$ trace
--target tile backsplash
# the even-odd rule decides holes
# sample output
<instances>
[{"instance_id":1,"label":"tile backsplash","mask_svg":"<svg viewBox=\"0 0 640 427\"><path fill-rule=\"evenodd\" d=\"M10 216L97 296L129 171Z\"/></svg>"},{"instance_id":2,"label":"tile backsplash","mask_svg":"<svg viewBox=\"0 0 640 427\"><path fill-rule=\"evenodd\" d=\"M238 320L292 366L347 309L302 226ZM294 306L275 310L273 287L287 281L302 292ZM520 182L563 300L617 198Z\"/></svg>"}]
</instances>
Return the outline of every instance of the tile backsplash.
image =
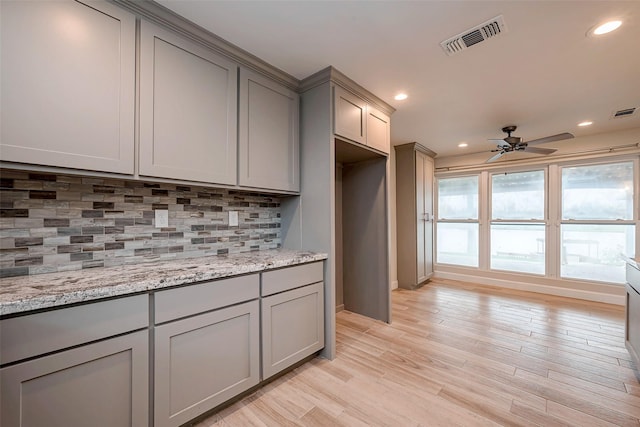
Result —
<instances>
[{"instance_id":1,"label":"tile backsplash","mask_svg":"<svg viewBox=\"0 0 640 427\"><path fill-rule=\"evenodd\" d=\"M0 175L0 277L8 277L96 267L105 267L169 259L233 253L276 248L281 246L280 203L277 197L262 194L195 186L28 172L2 169ZM157 229L154 225L156 209L169 210L169 227ZM239 211L239 226L229 227L228 216L230 210Z\"/></svg>"}]
</instances>

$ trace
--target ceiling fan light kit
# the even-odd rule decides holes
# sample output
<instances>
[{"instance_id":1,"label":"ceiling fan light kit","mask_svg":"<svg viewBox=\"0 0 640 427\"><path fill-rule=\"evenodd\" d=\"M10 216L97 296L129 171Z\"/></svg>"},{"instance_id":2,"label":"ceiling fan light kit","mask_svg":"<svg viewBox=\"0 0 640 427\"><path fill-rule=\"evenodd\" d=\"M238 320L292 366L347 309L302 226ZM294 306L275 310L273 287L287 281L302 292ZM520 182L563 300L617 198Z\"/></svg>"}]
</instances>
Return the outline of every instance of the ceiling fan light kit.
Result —
<instances>
[{"instance_id":1,"label":"ceiling fan light kit","mask_svg":"<svg viewBox=\"0 0 640 427\"><path fill-rule=\"evenodd\" d=\"M574 138L574 136L570 133L563 133L536 139L528 142L522 141L523 138L511 136L511 133L517 129L517 126L513 125L509 125L502 128L503 133L507 133L507 137L500 139L489 139L489 141L497 143L497 148L491 151L497 153L486 161L486 163L491 163L496 161L506 154L511 152L520 151L543 155L548 155L554 153L557 149L552 149L536 147L530 147L534 145Z\"/></svg>"}]
</instances>

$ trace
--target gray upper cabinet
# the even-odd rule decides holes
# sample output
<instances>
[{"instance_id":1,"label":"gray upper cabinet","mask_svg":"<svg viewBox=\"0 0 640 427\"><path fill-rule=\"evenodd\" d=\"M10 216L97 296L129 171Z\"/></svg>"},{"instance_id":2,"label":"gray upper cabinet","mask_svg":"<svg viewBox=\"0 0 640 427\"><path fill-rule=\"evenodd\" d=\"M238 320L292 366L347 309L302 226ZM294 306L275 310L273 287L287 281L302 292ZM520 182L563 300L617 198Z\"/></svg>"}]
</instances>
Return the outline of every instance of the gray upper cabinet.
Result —
<instances>
[{"instance_id":1,"label":"gray upper cabinet","mask_svg":"<svg viewBox=\"0 0 640 427\"><path fill-rule=\"evenodd\" d=\"M367 145L386 154L389 154L390 144L390 117L379 110L368 104L367 111Z\"/></svg>"},{"instance_id":2,"label":"gray upper cabinet","mask_svg":"<svg viewBox=\"0 0 640 427\"><path fill-rule=\"evenodd\" d=\"M299 97L297 93L255 72L240 68L239 118L239 186L295 192L299 192L299 143L298 134L299 112Z\"/></svg>"},{"instance_id":3,"label":"gray upper cabinet","mask_svg":"<svg viewBox=\"0 0 640 427\"><path fill-rule=\"evenodd\" d=\"M334 90L334 133L339 136L343 137L362 144L366 144L367 134L367 105L365 101L353 94L335 85Z\"/></svg>"},{"instance_id":4,"label":"gray upper cabinet","mask_svg":"<svg viewBox=\"0 0 640 427\"><path fill-rule=\"evenodd\" d=\"M1 160L31 164L130 174L134 173L135 46L135 19L133 15L107 2L93 2L57 1L53 2L1 1L0 5L1 27L1 134L0 138Z\"/></svg>"},{"instance_id":5,"label":"gray upper cabinet","mask_svg":"<svg viewBox=\"0 0 640 427\"><path fill-rule=\"evenodd\" d=\"M338 86L334 86L334 134L360 144L365 145L378 151L388 154L390 145L390 116L371 105L358 96Z\"/></svg>"},{"instance_id":6,"label":"gray upper cabinet","mask_svg":"<svg viewBox=\"0 0 640 427\"><path fill-rule=\"evenodd\" d=\"M140 175L230 185L236 185L237 127L237 63L215 54L202 46L146 21L142 21L140 37L140 154L139 163Z\"/></svg>"}]
</instances>

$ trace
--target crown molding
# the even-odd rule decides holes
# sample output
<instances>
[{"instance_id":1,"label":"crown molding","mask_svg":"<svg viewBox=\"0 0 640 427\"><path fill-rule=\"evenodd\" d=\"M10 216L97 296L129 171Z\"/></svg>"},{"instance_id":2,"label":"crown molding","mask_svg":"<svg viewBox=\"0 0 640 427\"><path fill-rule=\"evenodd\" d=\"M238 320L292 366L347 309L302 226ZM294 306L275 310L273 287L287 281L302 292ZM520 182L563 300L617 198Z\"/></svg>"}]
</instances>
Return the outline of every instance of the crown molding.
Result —
<instances>
[{"instance_id":1,"label":"crown molding","mask_svg":"<svg viewBox=\"0 0 640 427\"><path fill-rule=\"evenodd\" d=\"M111 2L131 12L139 17L161 25L177 33L181 36L201 44L208 48L233 60L243 66L268 77L295 91L298 91L300 82L297 78L269 64L263 60L201 27L152 0L108 0Z\"/></svg>"}]
</instances>

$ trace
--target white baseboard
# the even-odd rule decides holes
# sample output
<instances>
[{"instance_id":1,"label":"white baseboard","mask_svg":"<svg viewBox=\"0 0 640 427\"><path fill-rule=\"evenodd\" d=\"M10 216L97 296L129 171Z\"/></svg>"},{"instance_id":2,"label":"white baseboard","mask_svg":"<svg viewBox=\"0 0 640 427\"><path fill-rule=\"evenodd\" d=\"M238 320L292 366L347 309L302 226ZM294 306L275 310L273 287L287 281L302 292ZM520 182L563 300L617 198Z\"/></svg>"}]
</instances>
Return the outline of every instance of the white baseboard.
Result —
<instances>
[{"instance_id":1,"label":"white baseboard","mask_svg":"<svg viewBox=\"0 0 640 427\"><path fill-rule=\"evenodd\" d=\"M396 280L391 282L391 290L397 289L398 287L398 281Z\"/></svg>"},{"instance_id":2,"label":"white baseboard","mask_svg":"<svg viewBox=\"0 0 640 427\"><path fill-rule=\"evenodd\" d=\"M577 289L572 289L564 287L557 287L548 285L538 284L478 276L470 274L436 271L433 278L448 279L485 285L496 286L504 288L559 296L617 305L625 305L626 299L624 295L619 295L595 292Z\"/></svg>"},{"instance_id":3,"label":"white baseboard","mask_svg":"<svg viewBox=\"0 0 640 427\"><path fill-rule=\"evenodd\" d=\"M336 313L337 313L344 310L345 309L344 304L341 304L336 306L336 311L335 309Z\"/></svg>"}]
</instances>

